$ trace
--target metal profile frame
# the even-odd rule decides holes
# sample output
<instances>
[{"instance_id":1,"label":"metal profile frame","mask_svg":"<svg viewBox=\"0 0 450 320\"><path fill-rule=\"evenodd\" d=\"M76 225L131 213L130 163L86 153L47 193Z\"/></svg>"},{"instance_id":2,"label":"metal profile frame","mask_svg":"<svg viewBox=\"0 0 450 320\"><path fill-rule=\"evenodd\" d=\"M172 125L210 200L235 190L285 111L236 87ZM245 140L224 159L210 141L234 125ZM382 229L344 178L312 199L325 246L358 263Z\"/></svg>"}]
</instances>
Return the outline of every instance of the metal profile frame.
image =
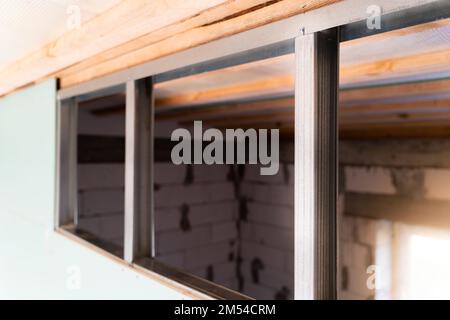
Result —
<instances>
[{"instance_id":1,"label":"metal profile frame","mask_svg":"<svg viewBox=\"0 0 450 320\"><path fill-rule=\"evenodd\" d=\"M60 227L70 225L76 225L78 221L77 178L76 172L77 168L77 135L78 103L76 98L72 97L63 101L58 101L57 116L58 121L57 132L57 148L58 152L57 171L57 195L56 199L57 213L55 217L55 227Z\"/></svg>"},{"instance_id":2,"label":"metal profile frame","mask_svg":"<svg viewBox=\"0 0 450 320\"><path fill-rule=\"evenodd\" d=\"M368 16L366 11L368 7L374 4L374 0L346 0L269 24L222 39L210 42L206 44L148 62L116 73L59 90L58 96L61 100L71 97L88 94L99 90L121 85L130 80L135 80L163 73L228 56L278 43L296 38L302 29L304 34L308 34L332 28L357 23L361 28L365 28L365 22ZM419 6L423 6L424 10L435 3L449 3L445 0L377 0L376 3L382 8L383 16ZM397 22L398 28L408 24ZM341 34L341 38L346 38L345 34ZM359 36L365 36L361 31Z\"/></svg>"},{"instance_id":3,"label":"metal profile frame","mask_svg":"<svg viewBox=\"0 0 450 320\"><path fill-rule=\"evenodd\" d=\"M212 70L241 61L250 61L291 48L294 41L296 58L295 151L295 292L295 299L336 299L336 232L337 130L337 70L339 34L335 27L347 25L339 31L342 40L368 35L357 31L351 26L361 25L367 17L366 9L374 0L349 0L338 3L203 45L69 88L59 90L59 139L57 217L57 228L69 223L76 223L76 174L73 162L76 157L76 143L71 132L76 124L76 99L87 99L99 90L120 90L126 82L126 182L124 258L127 262L141 264L156 272L179 278L178 280L214 297L248 298L181 272L165 272L168 268L154 260L153 219L152 157L153 123L149 120L145 126L142 119L153 119L153 105L152 82L163 81L190 74ZM385 16L398 11L412 9L420 5L425 8L446 2L441 0L378 0ZM409 24L396 21L398 29Z\"/></svg>"},{"instance_id":4,"label":"metal profile frame","mask_svg":"<svg viewBox=\"0 0 450 320\"><path fill-rule=\"evenodd\" d=\"M336 299L337 294L336 283L337 236L336 229L337 175L337 148L338 136L337 115L339 59L339 29L335 28L330 30L299 36L296 40L296 71L295 104L295 199L302 199L294 203L295 219L295 298L300 299Z\"/></svg>"},{"instance_id":5,"label":"metal profile frame","mask_svg":"<svg viewBox=\"0 0 450 320\"><path fill-rule=\"evenodd\" d=\"M153 231L152 186L153 185L152 170L153 157L152 152L152 136L153 90L152 77L138 80L131 80L126 83L126 99L125 170L125 206L124 237L124 259L131 264L138 258L154 256Z\"/></svg>"}]
</instances>

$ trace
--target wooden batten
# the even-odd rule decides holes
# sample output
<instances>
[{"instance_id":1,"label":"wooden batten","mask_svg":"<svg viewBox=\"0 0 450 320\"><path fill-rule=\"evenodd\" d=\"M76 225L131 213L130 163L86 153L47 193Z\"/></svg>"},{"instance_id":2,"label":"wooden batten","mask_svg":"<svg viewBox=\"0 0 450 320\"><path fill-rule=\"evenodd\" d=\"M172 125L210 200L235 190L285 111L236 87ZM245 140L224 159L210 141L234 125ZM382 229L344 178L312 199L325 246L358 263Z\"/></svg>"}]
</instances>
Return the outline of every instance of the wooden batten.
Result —
<instances>
[{"instance_id":1,"label":"wooden batten","mask_svg":"<svg viewBox=\"0 0 450 320\"><path fill-rule=\"evenodd\" d=\"M156 0L154 1L124 1L102 14L87 22L80 28L69 32L30 55L16 62L0 72L0 95L7 94L15 89L51 75L59 77L62 88L93 79L177 52L295 15L338 2L343 0L282 0L276 1L248 0L215 0L207 1L185 0Z\"/></svg>"}]
</instances>

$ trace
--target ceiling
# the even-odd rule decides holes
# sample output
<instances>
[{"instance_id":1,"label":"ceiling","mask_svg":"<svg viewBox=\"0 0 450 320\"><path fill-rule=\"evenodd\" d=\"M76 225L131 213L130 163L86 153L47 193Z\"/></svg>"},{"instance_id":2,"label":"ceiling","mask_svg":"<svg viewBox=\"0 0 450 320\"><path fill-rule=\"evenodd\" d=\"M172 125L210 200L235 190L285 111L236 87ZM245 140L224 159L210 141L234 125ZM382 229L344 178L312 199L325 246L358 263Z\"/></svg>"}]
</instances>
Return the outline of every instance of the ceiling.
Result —
<instances>
[{"instance_id":1,"label":"ceiling","mask_svg":"<svg viewBox=\"0 0 450 320\"><path fill-rule=\"evenodd\" d=\"M341 74L340 81L342 89L420 81L450 77L450 24L417 32L397 32L362 39L341 44L340 55ZM182 78L157 84L156 89L157 105L162 107L203 104L229 100L250 99L265 96L285 96L293 93L294 88L295 66L294 54L282 56ZM438 56L440 60L433 61Z\"/></svg>"},{"instance_id":2,"label":"ceiling","mask_svg":"<svg viewBox=\"0 0 450 320\"><path fill-rule=\"evenodd\" d=\"M0 69L26 56L50 42L69 30L71 14L78 11L80 12L80 21L83 23L103 12L120 2L120 0L13 0L0 0L0 38L6 46L5 50L0 50Z\"/></svg>"}]
</instances>

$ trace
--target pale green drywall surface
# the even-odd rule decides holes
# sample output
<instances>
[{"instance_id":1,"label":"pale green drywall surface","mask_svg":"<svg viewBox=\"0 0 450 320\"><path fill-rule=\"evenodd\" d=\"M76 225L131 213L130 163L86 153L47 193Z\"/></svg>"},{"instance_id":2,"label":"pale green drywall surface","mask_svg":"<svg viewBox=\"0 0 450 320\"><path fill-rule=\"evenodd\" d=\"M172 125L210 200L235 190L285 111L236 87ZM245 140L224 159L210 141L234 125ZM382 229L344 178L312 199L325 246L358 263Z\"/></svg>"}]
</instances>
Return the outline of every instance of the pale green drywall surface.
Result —
<instances>
[{"instance_id":1,"label":"pale green drywall surface","mask_svg":"<svg viewBox=\"0 0 450 320\"><path fill-rule=\"evenodd\" d=\"M54 80L50 80L33 87L0 99L0 204L2 208L47 227L52 226L53 218L49 213L54 209L55 152L56 84Z\"/></svg>"},{"instance_id":2,"label":"pale green drywall surface","mask_svg":"<svg viewBox=\"0 0 450 320\"><path fill-rule=\"evenodd\" d=\"M56 80L49 80L45 82L15 93L0 100L0 298L7 299L21 298L58 299L184 299L183 295L159 283L141 275L129 268L56 233L53 229L55 188L56 116Z\"/></svg>"}]
</instances>

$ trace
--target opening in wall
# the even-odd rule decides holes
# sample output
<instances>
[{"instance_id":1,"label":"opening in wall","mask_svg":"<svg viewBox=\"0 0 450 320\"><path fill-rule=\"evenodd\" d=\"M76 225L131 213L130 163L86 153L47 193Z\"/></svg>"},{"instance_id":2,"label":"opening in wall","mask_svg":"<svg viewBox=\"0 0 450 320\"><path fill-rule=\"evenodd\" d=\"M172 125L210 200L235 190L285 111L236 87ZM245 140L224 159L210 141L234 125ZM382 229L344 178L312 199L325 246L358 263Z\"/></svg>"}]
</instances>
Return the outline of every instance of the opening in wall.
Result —
<instances>
[{"instance_id":1,"label":"opening in wall","mask_svg":"<svg viewBox=\"0 0 450 320\"><path fill-rule=\"evenodd\" d=\"M105 111L118 106L123 107L125 100L124 92L112 95L80 100L73 99L69 102L63 102L61 108L61 118L67 117L70 125L65 128L67 132L61 132L62 140L61 148L68 148L70 159L61 159L62 175L68 178L62 183L67 186L68 197L67 201L62 197L62 209L66 205L66 209L70 214L62 215L60 223L64 228L73 232L79 236L118 256L123 257L124 229L124 191L125 179L124 175L125 151L125 115L121 113L105 116ZM67 135L67 140L63 137Z\"/></svg>"},{"instance_id":2,"label":"opening in wall","mask_svg":"<svg viewBox=\"0 0 450 320\"><path fill-rule=\"evenodd\" d=\"M293 137L294 119L294 54L287 54L158 83L154 85L155 102L154 199L155 259L185 272L257 299L293 299L294 193L294 141Z\"/></svg>"},{"instance_id":3,"label":"opening in wall","mask_svg":"<svg viewBox=\"0 0 450 320\"><path fill-rule=\"evenodd\" d=\"M340 94L340 153L341 179L339 199L340 233L339 293L341 299L409 299L448 298L448 263L449 259L448 240L450 225L448 183L450 162L444 151L449 149L448 134L449 87L450 63L446 57L450 48L450 40L441 36L450 33L448 23L427 23L341 43L341 82L343 89Z\"/></svg>"}]
</instances>

